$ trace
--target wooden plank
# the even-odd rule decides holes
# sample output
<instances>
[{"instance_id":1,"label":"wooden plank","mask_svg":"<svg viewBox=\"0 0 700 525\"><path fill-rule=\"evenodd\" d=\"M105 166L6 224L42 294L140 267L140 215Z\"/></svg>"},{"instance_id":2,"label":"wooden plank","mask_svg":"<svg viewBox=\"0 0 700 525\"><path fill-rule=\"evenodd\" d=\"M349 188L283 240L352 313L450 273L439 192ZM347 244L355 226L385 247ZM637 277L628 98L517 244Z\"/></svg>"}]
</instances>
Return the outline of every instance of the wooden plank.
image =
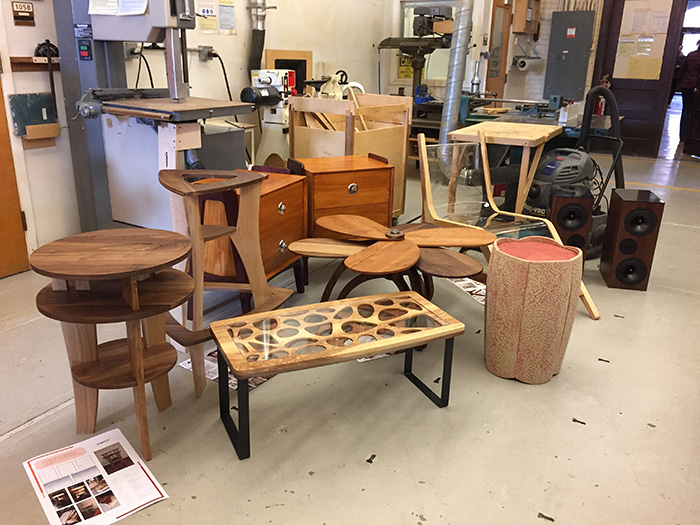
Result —
<instances>
[{"instance_id":1,"label":"wooden plank","mask_svg":"<svg viewBox=\"0 0 700 525\"><path fill-rule=\"evenodd\" d=\"M356 96L358 101L361 106L376 106L400 104L405 106L409 120L408 123L410 125L412 116L413 102L413 98L409 96L377 95L379 94L366 94L358 93Z\"/></svg>"},{"instance_id":2,"label":"wooden plank","mask_svg":"<svg viewBox=\"0 0 700 525\"><path fill-rule=\"evenodd\" d=\"M343 100L325 99L306 97L290 97L290 111L301 111L340 115L344 116L347 110L354 110L355 107L352 101Z\"/></svg>"},{"instance_id":3,"label":"wooden plank","mask_svg":"<svg viewBox=\"0 0 700 525\"><path fill-rule=\"evenodd\" d=\"M54 137L41 138L32 140L22 137L22 147L26 150L42 148L55 146L56 142Z\"/></svg>"},{"instance_id":4,"label":"wooden plank","mask_svg":"<svg viewBox=\"0 0 700 525\"><path fill-rule=\"evenodd\" d=\"M132 109L136 111L141 110L153 111L167 113L177 113L177 112L227 108L250 107L252 104L197 97L189 97L179 102L170 98L126 99L120 99L102 103L108 113L113 108Z\"/></svg>"},{"instance_id":5,"label":"wooden plank","mask_svg":"<svg viewBox=\"0 0 700 525\"><path fill-rule=\"evenodd\" d=\"M392 105L390 106L365 106L358 108L355 112L356 115L361 116L369 121L373 121L384 122L403 125L408 119L404 105Z\"/></svg>"},{"instance_id":6,"label":"wooden plank","mask_svg":"<svg viewBox=\"0 0 700 525\"><path fill-rule=\"evenodd\" d=\"M477 124L454 131L448 134L448 140L453 141L479 142L479 133L483 133L487 144L494 144L524 146L535 147L546 142L562 132L562 128L558 126L539 124L529 124L506 122L491 121Z\"/></svg>"},{"instance_id":7,"label":"wooden plank","mask_svg":"<svg viewBox=\"0 0 700 525\"><path fill-rule=\"evenodd\" d=\"M345 259L345 266L350 269L359 273L371 275L385 275L399 273L411 268L420 259L420 248L412 242L407 240L394 241L386 240L377 242Z\"/></svg>"},{"instance_id":8,"label":"wooden plank","mask_svg":"<svg viewBox=\"0 0 700 525\"><path fill-rule=\"evenodd\" d=\"M414 292L399 292L313 304L215 322L210 326L225 358L236 377L244 378L311 368L384 353L388 353L455 336L464 332L464 325ZM426 322L411 327L411 319L419 316ZM308 341L308 333L315 334L313 343Z\"/></svg>"},{"instance_id":9,"label":"wooden plank","mask_svg":"<svg viewBox=\"0 0 700 525\"><path fill-rule=\"evenodd\" d=\"M48 60L44 57L10 57L11 70L14 72L44 72L48 71ZM60 71L60 57L52 57L52 71Z\"/></svg>"},{"instance_id":10,"label":"wooden plank","mask_svg":"<svg viewBox=\"0 0 700 525\"><path fill-rule=\"evenodd\" d=\"M313 174L334 173L352 171L385 169L387 165L363 155L354 155L350 156L339 156L331 157L327 156L319 158L297 158L297 160L303 164L306 171Z\"/></svg>"},{"instance_id":11,"label":"wooden plank","mask_svg":"<svg viewBox=\"0 0 700 525\"><path fill-rule=\"evenodd\" d=\"M147 352L157 345L166 343L166 330L165 315L161 314L156 316L142 319L143 343ZM164 373L163 375L150 381L155 400L159 413L173 405L169 386L168 374ZM146 381L150 372L149 364L144 357L144 372Z\"/></svg>"},{"instance_id":12,"label":"wooden plank","mask_svg":"<svg viewBox=\"0 0 700 525\"><path fill-rule=\"evenodd\" d=\"M360 117L359 118L361 125L362 130L365 131L368 129L364 117L361 113L356 110L356 114ZM357 107L357 109L360 109L360 105L358 102L354 89L350 88L350 94L353 101Z\"/></svg>"},{"instance_id":13,"label":"wooden plank","mask_svg":"<svg viewBox=\"0 0 700 525\"><path fill-rule=\"evenodd\" d=\"M344 155L345 147L345 132L334 132L309 128L295 127L294 154L295 158L299 157L306 158L314 158Z\"/></svg>"},{"instance_id":14,"label":"wooden plank","mask_svg":"<svg viewBox=\"0 0 700 525\"><path fill-rule=\"evenodd\" d=\"M484 270L482 264L476 260L468 256L452 250L441 248L431 248L423 247L420 252L420 258L417 264L417 268L422 272L438 277L449 278L470 277L480 273Z\"/></svg>"},{"instance_id":15,"label":"wooden plank","mask_svg":"<svg viewBox=\"0 0 700 525\"><path fill-rule=\"evenodd\" d=\"M330 258L344 258L354 254L363 249L366 245L365 243L345 241L341 240L324 238L306 238L294 242L290 244L289 249L293 252L303 256L311 257Z\"/></svg>"},{"instance_id":16,"label":"wooden plank","mask_svg":"<svg viewBox=\"0 0 700 525\"><path fill-rule=\"evenodd\" d=\"M457 228L446 228L412 231L406 233L406 239L410 240L420 246L433 247L474 247L487 246L495 242L496 236L492 233L480 228Z\"/></svg>"},{"instance_id":17,"label":"wooden plank","mask_svg":"<svg viewBox=\"0 0 700 525\"><path fill-rule=\"evenodd\" d=\"M26 130L27 134L23 137L28 140L32 140L56 137L60 136L61 133L60 128L60 124L56 123L48 123L50 124L27 125Z\"/></svg>"}]
</instances>

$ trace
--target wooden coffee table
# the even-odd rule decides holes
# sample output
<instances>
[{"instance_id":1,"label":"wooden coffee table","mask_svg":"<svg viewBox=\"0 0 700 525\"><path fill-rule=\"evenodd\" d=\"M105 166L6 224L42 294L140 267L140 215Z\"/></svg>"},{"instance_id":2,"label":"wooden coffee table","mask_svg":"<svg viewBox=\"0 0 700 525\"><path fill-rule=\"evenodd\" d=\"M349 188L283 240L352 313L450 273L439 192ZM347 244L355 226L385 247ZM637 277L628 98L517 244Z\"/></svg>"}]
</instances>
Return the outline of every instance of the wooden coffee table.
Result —
<instances>
[{"instance_id":1,"label":"wooden coffee table","mask_svg":"<svg viewBox=\"0 0 700 525\"><path fill-rule=\"evenodd\" d=\"M347 299L301 306L218 321L210 325L219 349L218 355L220 415L239 458L244 459L250 456L250 436L248 379L256 376L276 374L322 366L385 353L394 354L405 350L404 375L440 408L448 406L454 336L464 333L464 325L415 292L409 291ZM441 392L439 396L412 373L413 348L438 340L445 340ZM230 415L228 377L229 368L238 381L238 428Z\"/></svg>"},{"instance_id":2,"label":"wooden coffee table","mask_svg":"<svg viewBox=\"0 0 700 525\"><path fill-rule=\"evenodd\" d=\"M143 456L147 461L151 456L146 410L145 383L151 383L159 412L171 405L168 374L177 362L177 352L165 339L165 313L186 301L192 295L194 283L189 275L169 267L183 260L189 254L191 243L185 236L169 231L129 228L124 229L96 231L67 237L42 246L30 255L30 266L38 273L52 278L52 283L41 290L36 299L37 307L42 314L61 322L72 374L75 399L77 433L91 433L95 432L99 389L133 388L135 406ZM126 322L127 338L98 344L96 324Z\"/></svg>"}]
</instances>

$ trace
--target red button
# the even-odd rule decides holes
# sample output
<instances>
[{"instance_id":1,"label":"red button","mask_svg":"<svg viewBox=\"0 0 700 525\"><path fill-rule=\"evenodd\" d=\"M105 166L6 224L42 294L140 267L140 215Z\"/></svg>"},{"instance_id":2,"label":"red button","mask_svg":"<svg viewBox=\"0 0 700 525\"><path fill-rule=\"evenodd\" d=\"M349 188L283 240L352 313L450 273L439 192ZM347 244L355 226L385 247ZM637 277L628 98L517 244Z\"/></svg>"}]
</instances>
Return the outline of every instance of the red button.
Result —
<instances>
[{"instance_id":1,"label":"red button","mask_svg":"<svg viewBox=\"0 0 700 525\"><path fill-rule=\"evenodd\" d=\"M86 51L80 51L80 56L82 57L86 57L88 56L88 52Z\"/></svg>"}]
</instances>

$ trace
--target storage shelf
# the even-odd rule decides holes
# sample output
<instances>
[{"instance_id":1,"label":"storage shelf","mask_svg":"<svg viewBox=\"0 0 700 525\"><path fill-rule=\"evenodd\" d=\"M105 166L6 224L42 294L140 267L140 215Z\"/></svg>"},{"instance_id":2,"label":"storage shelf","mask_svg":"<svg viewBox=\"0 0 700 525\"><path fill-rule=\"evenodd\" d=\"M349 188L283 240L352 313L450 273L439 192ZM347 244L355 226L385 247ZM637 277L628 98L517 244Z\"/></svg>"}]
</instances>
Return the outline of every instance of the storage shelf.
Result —
<instances>
[{"instance_id":1,"label":"storage shelf","mask_svg":"<svg viewBox=\"0 0 700 525\"><path fill-rule=\"evenodd\" d=\"M76 363L71 368L73 378L79 383L90 388L103 389L116 389L133 387L138 384L131 371L130 356L127 339L119 339L98 345L98 361ZM143 352L144 382L148 383L168 373L177 364L177 352L171 344L164 342L148 348L144 345Z\"/></svg>"},{"instance_id":2,"label":"storage shelf","mask_svg":"<svg viewBox=\"0 0 700 525\"><path fill-rule=\"evenodd\" d=\"M47 317L63 322L93 324L113 323L149 317L166 312L185 302L193 293L193 279L185 273L174 269L167 269L158 272L137 284L139 305L139 309L133 310L122 296L122 280L92 281L90 290L53 290L49 284L38 293L36 300L38 310Z\"/></svg>"}]
</instances>

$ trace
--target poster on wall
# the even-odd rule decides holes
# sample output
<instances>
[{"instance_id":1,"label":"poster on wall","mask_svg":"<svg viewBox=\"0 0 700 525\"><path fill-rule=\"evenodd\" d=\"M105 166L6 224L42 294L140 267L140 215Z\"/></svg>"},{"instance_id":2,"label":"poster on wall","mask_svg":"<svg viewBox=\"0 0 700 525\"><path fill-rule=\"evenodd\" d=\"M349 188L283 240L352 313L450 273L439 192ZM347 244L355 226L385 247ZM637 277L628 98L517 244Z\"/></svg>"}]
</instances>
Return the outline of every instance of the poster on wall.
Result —
<instances>
[{"instance_id":1,"label":"poster on wall","mask_svg":"<svg viewBox=\"0 0 700 525\"><path fill-rule=\"evenodd\" d=\"M621 24L613 77L618 78L652 80L659 80L670 17L672 0L628 0L625 4Z\"/></svg>"},{"instance_id":2,"label":"poster on wall","mask_svg":"<svg viewBox=\"0 0 700 525\"><path fill-rule=\"evenodd\" d=\"M215 0L199 0L197 3L197 13L202 16L198 20L198 26L201 34L218 34L219 30L217 11L217 4Z\"/></svg>"}]
</instances>

